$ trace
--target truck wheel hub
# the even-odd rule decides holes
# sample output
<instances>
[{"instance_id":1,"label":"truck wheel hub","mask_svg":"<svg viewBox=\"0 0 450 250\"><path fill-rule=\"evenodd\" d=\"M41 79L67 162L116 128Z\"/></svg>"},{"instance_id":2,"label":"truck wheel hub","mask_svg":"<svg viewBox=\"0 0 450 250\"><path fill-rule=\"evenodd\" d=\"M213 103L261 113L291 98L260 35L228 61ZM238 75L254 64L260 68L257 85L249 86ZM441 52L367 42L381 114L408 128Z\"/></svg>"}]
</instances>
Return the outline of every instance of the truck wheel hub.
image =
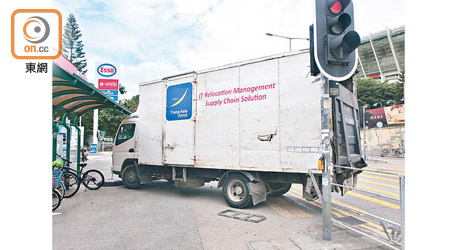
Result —
<instances>
[{"instance_id":1,"label":"truck wheel hub","mask_svg":"<svg viewBox=\"0 0 450 250\"><path fill-rule=\"evenodd\" d=\"M243 185L244 184L239 181L235 180L228 185L228 197L234 202L239 202L243 200L245 196L245 189Z\"/></svg>"},{"instance_id":2,"label":"truck wheel hub","mask_svg":"<svg viewBox=\"0 0 450 250\"><path fill-rule=\"evenodd\" d=\"M131 171L128 175L128 180L133 181L136 179L136 175L135 172Z\"/></svg>"}]
</instances>

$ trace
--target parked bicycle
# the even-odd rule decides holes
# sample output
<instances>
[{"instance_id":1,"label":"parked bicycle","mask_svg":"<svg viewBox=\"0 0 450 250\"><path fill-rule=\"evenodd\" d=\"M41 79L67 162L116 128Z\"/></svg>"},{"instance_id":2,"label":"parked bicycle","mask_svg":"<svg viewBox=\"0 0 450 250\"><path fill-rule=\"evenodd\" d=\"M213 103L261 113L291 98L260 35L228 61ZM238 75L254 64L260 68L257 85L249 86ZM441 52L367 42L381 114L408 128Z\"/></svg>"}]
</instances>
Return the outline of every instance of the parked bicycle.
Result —
<instances>
[{"instance_id":1,"label":"parked bicycle","mask_svg":"<svg viewBox=\"0 0 450 250\"><path fill-rule=\"evenodd\" d=\"M398 157L404 156L405 152L403 147L396 148L392 148L388 146L389 147L384 148L381 153L381 156L384 157L388 156L390 153L395 156Z\"/></svg>"},{"instance_id":2,"label":"parked bicycle","mask_svg":"<svg viewBox=\"0 0 450 250\"><path fill-rule=\"evenodd\" d=\"M64 185L61 183L62 173L64 172L60 171L53 171L52 182L52 211L56 210L59 206L61 203L63 196L59 190L58 189L59 186Z\"/></svg>"},{"instance_id":3,"label":"parked bicycle","mask_svg":"<svg viewBox=\"0 0 450 250\"><path fill-rule=\"evenodd\" d=\"M71 197L77 193L79 189L81 182L88 189L92 190L96 190L102 187L104 183L104 178L103 174L99 171L94 169L89 170L83 173L84 167L86 167L87 163L80 163L81 170L78 171L69 167L70 161L57 154L58 156L63 162L62 166L60 168L63 172L62 179L66 186L64 197L66 198Z\"/></svg>"}]
</instances>

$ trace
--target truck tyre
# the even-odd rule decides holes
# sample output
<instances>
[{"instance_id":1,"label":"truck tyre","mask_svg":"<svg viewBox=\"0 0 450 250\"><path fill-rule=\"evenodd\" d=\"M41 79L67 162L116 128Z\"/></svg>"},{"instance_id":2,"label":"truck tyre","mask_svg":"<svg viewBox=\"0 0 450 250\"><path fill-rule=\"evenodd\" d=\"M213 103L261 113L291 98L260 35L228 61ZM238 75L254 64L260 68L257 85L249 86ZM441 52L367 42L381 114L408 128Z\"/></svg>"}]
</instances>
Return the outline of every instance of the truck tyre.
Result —
<instances>
[{"instance_id":1,"label":"truck tyre","mask_svg":"<svg viewBox=\"0 0 450 250\"><path fill-rule=\"evenodd\" d=\"M234 174L228 176L225 181L222 190L223 196L225 200L230 207L237 208L243 208L247 207L252 204L252 198L250 194L249 185L248 187L249 179L242 175L238 174Z\"/></svg>"},{"instance_id":2,"label":"truck tyre","mask_svg":"<svg viewBox=\"0 0 450 250\"><path fill-rule=\"evenodd\" d=\"M290 183L271 183L269 184L272 189L277 190L269 195L272 197L277 197L282 195L286 193L290 190L292 184Z\"/></svg>"},{"instance_id":3,"label":"truck tyre","mask_svg":"<svg viewBox=\"0 0 450 250\"><path fill-rule=\"evenodd\" d=\"M137 173L136 167L133 165L129 165L125 167L122 174L122 181L126 188L131 189L139 189L140 187L140 180Z\"/></svg>"}]
</instances>

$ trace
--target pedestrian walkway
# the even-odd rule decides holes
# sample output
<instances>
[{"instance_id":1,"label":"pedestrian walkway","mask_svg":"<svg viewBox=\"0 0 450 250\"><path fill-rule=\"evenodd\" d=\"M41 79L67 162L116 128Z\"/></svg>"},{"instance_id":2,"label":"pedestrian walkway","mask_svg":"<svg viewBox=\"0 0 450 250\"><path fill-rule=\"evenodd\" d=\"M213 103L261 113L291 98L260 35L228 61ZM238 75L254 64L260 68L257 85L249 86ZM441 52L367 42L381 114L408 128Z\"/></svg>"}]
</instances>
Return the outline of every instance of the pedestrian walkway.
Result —
<instances>
[{"instance_id":1,"label":"pedestrian walkway","mask_svg":"<svg viewBox=\"0 0 450 250\"><path fill-rule=\"evenodd\" d=\"M368 156L368 159L365 161L380 162L389 163L400 164L404 164L405 160L405 158L403 157L390 157L372 156Z\"/></svg>"}]
</instances>

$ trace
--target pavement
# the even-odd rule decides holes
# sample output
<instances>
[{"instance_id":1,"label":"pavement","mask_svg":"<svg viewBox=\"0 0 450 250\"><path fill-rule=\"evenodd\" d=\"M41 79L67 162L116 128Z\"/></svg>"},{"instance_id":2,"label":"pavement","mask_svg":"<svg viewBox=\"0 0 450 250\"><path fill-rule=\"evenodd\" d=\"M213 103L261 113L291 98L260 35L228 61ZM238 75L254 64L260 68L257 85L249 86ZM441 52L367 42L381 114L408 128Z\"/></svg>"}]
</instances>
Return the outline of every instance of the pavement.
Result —
<instances>
[{"instance_id":1,"label":"pavement","mask_svg":"<svg viewBox=\"0 0 450 250\"><path fill-rule=\"evenodd\" d=\"M218 213L230 208L223 199L221 189L217 189L217 182L211 182L200 188L175 188L165 181L156 181L145 185L139 190L129 190L122 186L103 187L98 190L87 190L82 186L75 196L63 200L61 205L53 214L53 249L63 250L68 249L131 249L218 249L256 249L260 250L273 249L360 249L390 249L370 239L338 225L333 224L331 241L322 241L322 218L320 210L310 208L286 195L269 199L265 202L243 210L233 209L237 211L265 216L265 221L255 223L219 216ZM87 169L94 168L102 171L106 179L111 179L111 153L101 153L96 155L90 155Z\"/></svg>"},{"instance_id":2,"label":"pavement","mask_svg":"<svg viewBox=\"0 0 450 250\"><path fill-rule=\"evenodd\" d=\"M405 160L405 158L403 157L390 157L372 156L368 156L368 157L367 161L378 162L388 163L397 164L404 164Z\"/></svg>"}]
</instances>

